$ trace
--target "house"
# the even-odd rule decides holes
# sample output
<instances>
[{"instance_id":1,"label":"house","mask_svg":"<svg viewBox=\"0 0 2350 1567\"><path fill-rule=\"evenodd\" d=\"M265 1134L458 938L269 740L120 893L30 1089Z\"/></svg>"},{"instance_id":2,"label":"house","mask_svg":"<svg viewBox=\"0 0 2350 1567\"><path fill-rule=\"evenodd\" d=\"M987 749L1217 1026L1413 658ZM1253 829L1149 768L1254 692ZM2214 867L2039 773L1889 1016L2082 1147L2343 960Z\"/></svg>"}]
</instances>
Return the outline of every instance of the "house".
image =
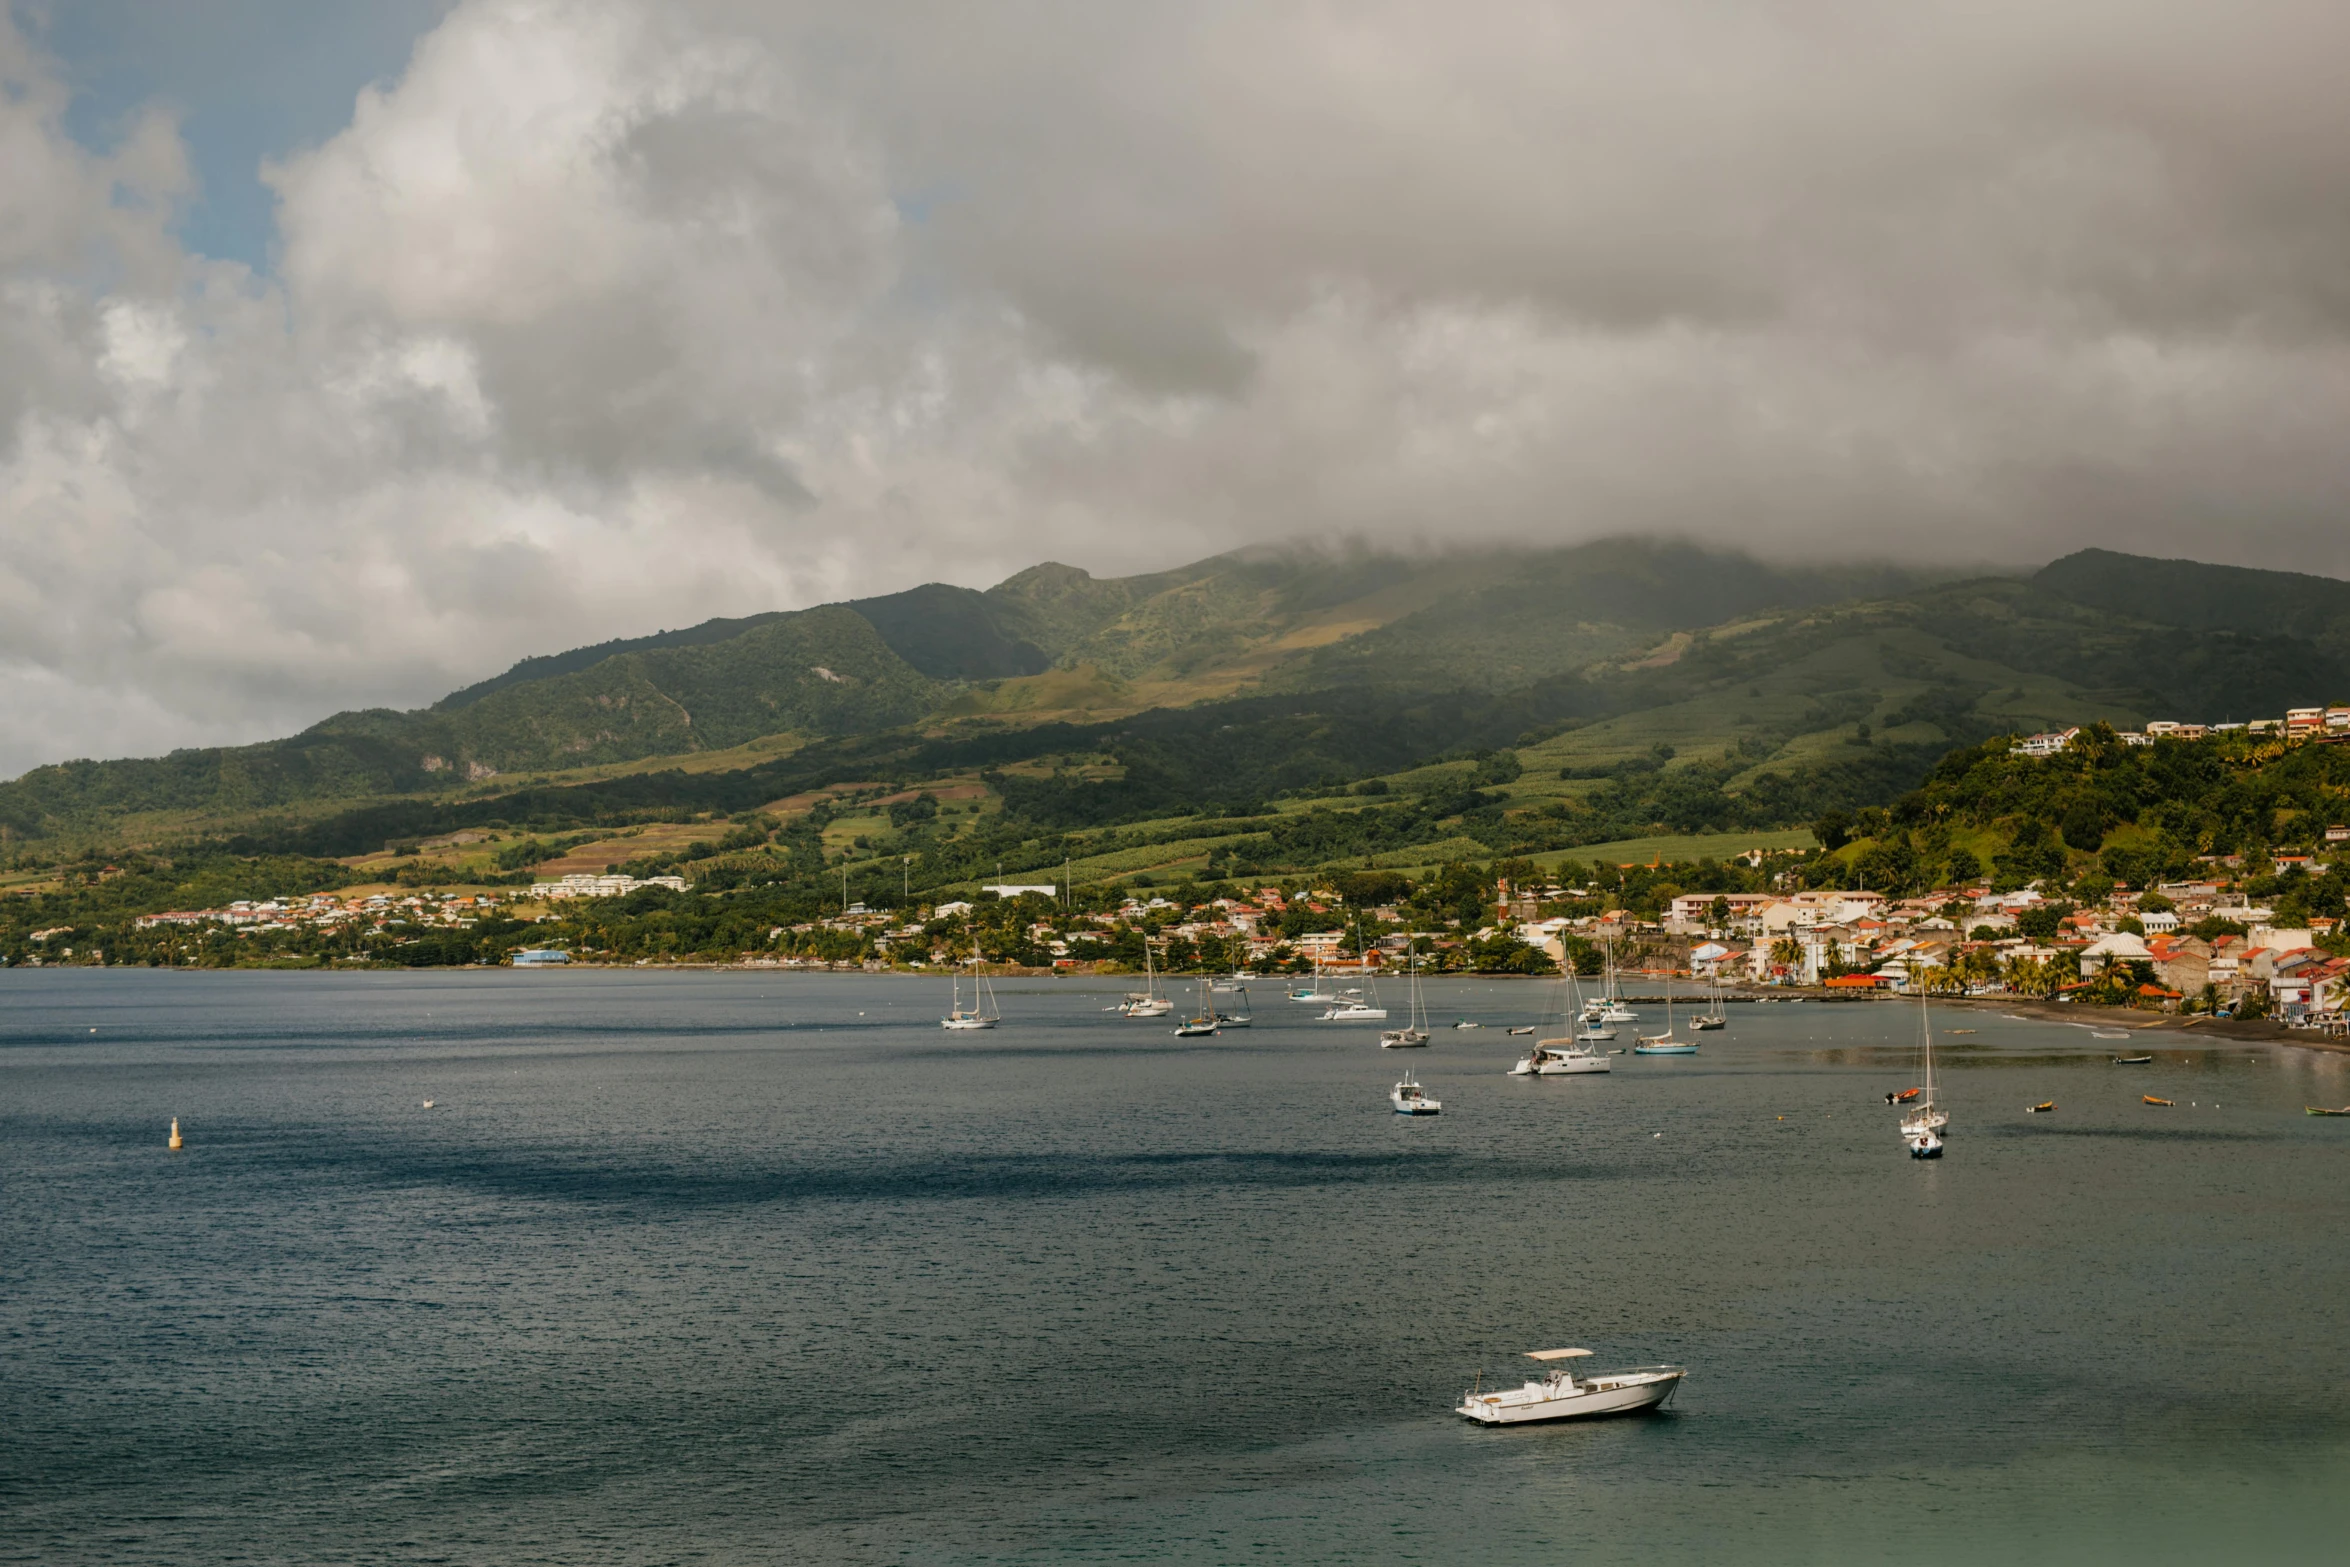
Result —
<instances>
[{"instance_id":1,"label":"house","mask_svg":"<svg viewBox=\"0 0 2350 1567\"><path fill-rule=\"evenodd\" d=\"M2085 967L2101 968L2115 961L2152 961L2153 953L2140 937L2126 932L2117 932L2101 936L2082 950L2080 955Z\"/></svg>"},{"instance_id":2,"label":"house","mask_svg":"<svg viewBox=\"0 0 2350 1567\"><path fill-rule=\"evenodd\" d=\"M2327 715L2324 707L2297 707L2288 710L2283 724L2287 738L2297 738L2315 733L2324 728Z\"/></svg>"},{"instance_id":3,"label":"house","mask_svg":"<svg viewBox=\"0 0 2350 1567\"><path fill-rule=\"evenodd\" d=\"M2275 854L2273 861L2275 874L2281 875L2291 869L2299 869L2307 873L2314 873L2316 868L2309 854Z\"/></svg>"},{"instance_id":4,"label":"house","mask_svg":"<svg viewBox=\"0 0 2350 1567\"><path fill-rule=\"evenodd\" d=\"M2174 911L2150 911L2136 915L2148 938L2175 933L2181 926L2180 916Z\"/></svg>"},{"instance_id":5,"label":"house","mask_svg":"<svg viewBox=\"0 0 2350 1567\"><path fill-rule=\"evenodd\" d=\"M2212 945L2195 937L2151 937L2147 943L2156 975L2170 988L2189 994L2200 992L2211 979Z\"/></svg>"},{"instance_id":6,"label":"house","mask_svg":"<svg viewBox=\"0 0 2350 1567\"><path fill-rule=\"evenodd\" d=\"M2064 751L2082 731L2076 726L2064 730L2039 733L2026 737L2010 746L2011 753L2035 757L2053 756Z\"/></svg>"},{"instance_id":7,"label":"house","mask_svg":"<svg viewBox=\"0 0 2350 1567\"><path fill-rule=\"evenodd\" d=\"M1776 895L1764 893L1700 893L1681 894L1673 899L1667 914L1668 927L1689 930L1711 928L1712 905L1718 900L1726 903L1732 921L1746 918L1779 900Z\"/></svg>"}]
</instances>

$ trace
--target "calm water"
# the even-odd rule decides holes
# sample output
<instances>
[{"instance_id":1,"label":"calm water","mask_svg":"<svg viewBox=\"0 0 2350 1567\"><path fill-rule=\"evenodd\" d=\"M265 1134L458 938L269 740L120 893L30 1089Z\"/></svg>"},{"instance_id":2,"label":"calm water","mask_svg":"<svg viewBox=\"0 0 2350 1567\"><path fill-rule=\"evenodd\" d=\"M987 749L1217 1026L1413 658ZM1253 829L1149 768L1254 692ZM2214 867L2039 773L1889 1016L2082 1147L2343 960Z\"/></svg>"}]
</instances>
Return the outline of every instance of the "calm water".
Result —
<instances>
[{"instance_id":1,"label":"calm water","mask_svg":"<svg viewBox=\"0 0 2350 1567\"><path fill-rule=\"evenodd\" d=\"M1909 1082L1910 1014L1882 1007L1748 1006L1693 1060L1621 1060L1610 1077L1526 1082L1502 1076L1517 1040L1449 1029L1408 1061L1447 1107L1432 1121L1387 1112L1399 1056L1258 986L1258 1029L1202 1042L1103 1015L1109 990L1040 982L1002 988L1009 1025L991 1036L943 1036L937 986L903 979L713 974L181 975L0 973L0 1560L48 1562L1874 1562L2342 1560L2338 1503L2350 1471L2350 1122L2306 1118L2302 1104L2350 1102L2350 1059L2276 1047L2163 1050L2154 1068L2115 1068L2084 1029L1950 1013L1950 1157L1934 1166L1903 1158L1880 1094ZM1564 1343L1693 1372L1669 1416L1489 1432L1446 1413L1473 1376L1519 1378L1519 1351ZM1437 1017L1518 1021L1534 986L1435 986Z\"/></svg>"}]
</instances>

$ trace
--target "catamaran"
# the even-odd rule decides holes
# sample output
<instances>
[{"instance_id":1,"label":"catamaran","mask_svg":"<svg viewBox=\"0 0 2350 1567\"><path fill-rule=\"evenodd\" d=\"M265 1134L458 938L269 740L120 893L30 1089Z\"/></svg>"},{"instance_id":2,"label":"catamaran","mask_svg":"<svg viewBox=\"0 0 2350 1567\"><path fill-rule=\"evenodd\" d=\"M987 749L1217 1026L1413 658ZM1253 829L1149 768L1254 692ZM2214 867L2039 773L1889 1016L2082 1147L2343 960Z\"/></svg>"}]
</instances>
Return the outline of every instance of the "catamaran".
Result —
<instances>
[{"instance_id":1,"label":"catamaran","mask_svg":"<svg viewBox=\"0 0 2350 1567\"><path fill-rule=\"evenodd\" d=\"M1529 1352L1528 1358L1557 1365L1544 1378L1526 1382L1522 1387L1484 1394L1480 1386L1465 1394L1455 1412L1488 1426L1628 1413L1667 1404L1687 1370L1680 1366L1650 1366L1576 1376L1566 1362L1592 1355L1588 1349L1572 1348Z\"/></svg>"},{"instance_id":2,"label":"catamaran","mask_svg":"<svg viewBox=\"0 0 2350 1567\"><path fill-rule=\"evenodd\" d=\"M1573 1036L1538 1039L1511 1070L1511 1075L1534 1076L1604 1073L1611 1069L1606 1050L1593 1048L1591 1031L1599 1025L1586 1021ZM1559 1026L1564 1029L1575 1015L1576 987L1571 965L1564 965L1557 990ZM1601 1030L1595 1037L1600 1040L1613 1039L1613 1030ZM1548 1021L1551 1014L1546 1011L1544 1021Z\"/></svg>"},{"instance_id":3,"label":"catamaran","mask_svg":"<svg viewBox=\"0 0 2350 1567\"><path fill-rule=\"evenodd\" d=\"M1381 1036L1382 1048L1414 1048L1427 1046L1431 1039L1417 959L1407 957L1409 968L1409 996L1406 1027L1382 1031Z\"/></svg>"},{"instance_id":4,"label":"catamaran","mask_svg":"<svg viewBox=\"0 0 2350 1567\"><path fill-rule=\"evenodd\" d=\"M1128 1018L1152 1018L1165 1016L1172 1012L1174 1003L1160 994L1153 959L1153 945L1147 933L1143 938L1146 966L1146 992L1128 993L1119 1011Z\"/></svg>"},{"instance_id":5,"label":"catamaran","mask_svg":"<svg viewBox=\"0 0 2350 1567\"><path fill-rule=\"evenodd\" d=\"M1942 1153L1941 1133L1949 1124L1950 1116L1937 1102L1930 1021L1925 990L1921 986L1921 1087L1915 1100L1910 1101L1900 1120L1901 1135L1912 1157L1920 1159L1939 1158Z\"/></svg>"},{"instance_id":6,"label":"catamaran","mask_svg":"<svg viewBox=\"0 0 2350 1567\"><path fill-rule=\"evenodd\" d=\"M940 1022L943 1028L956 1031L994 1029L1000 1020L1000 1013L996 1008L992 990L979 966L980 960L976 951L972 960L974 980L971 1006L967 1010L961 1002L959 969L950 975L950 1013Z\"/></svg>"}]
</instances>

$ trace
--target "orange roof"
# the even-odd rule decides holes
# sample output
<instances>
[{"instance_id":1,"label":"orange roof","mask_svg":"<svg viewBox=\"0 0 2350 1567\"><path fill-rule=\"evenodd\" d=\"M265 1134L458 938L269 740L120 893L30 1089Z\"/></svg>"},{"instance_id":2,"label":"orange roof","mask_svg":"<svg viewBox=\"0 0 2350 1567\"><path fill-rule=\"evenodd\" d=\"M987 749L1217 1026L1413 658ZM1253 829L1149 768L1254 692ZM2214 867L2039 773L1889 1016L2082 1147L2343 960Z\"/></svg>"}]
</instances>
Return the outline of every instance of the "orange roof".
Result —
<instances>
[{"instance_id":1,"label":"orange roof","mask_svg":"<svg viewBox=\"0 0 2350 1567\"><path fill-rule=\"evenodd\" d=\"M1881 982L1879 977L1874 975L1846 975L1828 978L1824 983L1831 988L1877 988Z\"/></svg>"},{"instance_id":2,"label":"orange roof","mask_svg":"<svg viewBox=\"0 0 2350 1567\"><path fill-rule=\"evenodd\" d=\"M2151 983L2140 985L2136 993L2141 996L2147 996L2165 999L2183 999L2183 992L2172 990Z\"/></svg>"}]
</instances>

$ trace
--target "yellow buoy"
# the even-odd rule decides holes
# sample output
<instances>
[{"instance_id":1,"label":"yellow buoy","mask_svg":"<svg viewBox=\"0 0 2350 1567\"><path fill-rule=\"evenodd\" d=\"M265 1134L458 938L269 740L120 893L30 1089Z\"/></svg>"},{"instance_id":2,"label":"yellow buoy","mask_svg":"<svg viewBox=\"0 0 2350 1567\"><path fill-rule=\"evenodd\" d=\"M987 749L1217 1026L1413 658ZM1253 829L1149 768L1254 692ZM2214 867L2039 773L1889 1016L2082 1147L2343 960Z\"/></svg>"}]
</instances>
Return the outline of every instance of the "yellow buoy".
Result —
<instances>
[{"instance_id":1,"label":"yellow buoy","mask_svg":"<svg viewBox=\"0 0 2350 1567\"><path fill-rule=\"evenodd\" d=\"M168 1143L168 1149L172 1151L180 1151L183 1147L183 1140L176 1117L172 1120Z\"/></svg>"}]
</instances>

